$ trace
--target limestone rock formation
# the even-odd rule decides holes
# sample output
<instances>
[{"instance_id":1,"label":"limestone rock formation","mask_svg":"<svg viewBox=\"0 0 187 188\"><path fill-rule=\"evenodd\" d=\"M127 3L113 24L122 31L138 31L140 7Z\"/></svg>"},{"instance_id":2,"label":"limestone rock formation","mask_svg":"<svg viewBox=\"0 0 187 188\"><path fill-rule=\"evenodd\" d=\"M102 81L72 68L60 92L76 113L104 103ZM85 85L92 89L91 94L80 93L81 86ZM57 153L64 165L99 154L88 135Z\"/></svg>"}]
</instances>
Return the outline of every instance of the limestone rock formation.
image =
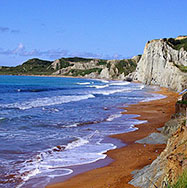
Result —
<instances>
[{"instance_id":1,"label":"limestone rock formation","mask_svg":"<svg viewBox=\"0 0 187 188\"><path fill-rule=\"evenodd\" d=\"M180 91L186 88L187 88L187 73L180 70L180 67L186 67L187 65L187 51L185 51L183 47L179 50L175 50L172 46L171 47L165 39L162 39L158 40L154 40L147 43L145 47L144 52L137 66L136 71L132 76L133 79L136 80L140 81L146 84L161 85L159 86L170 88L176 91Z\"/></svg>"},{"instance_id":2,"label":"limestone rock formation","mask_svg":"<svg viewBox=\"0 0 187 188\"><path fill-rule=\"evenodd\" d=\"M71 61L66 61L69 60L64 58L56 60L51 64L50 68L56 70L52 73L55 75L77 76L87 78L91 78L111 80L124 80L126 75L134 71L138 62L140 58L140 54L139 56L135 56L131 59L115 60L111 60L91 59L86 59L83 61L74 61L73 62L74 58L71 59Z\"/></svg>"},{"instance_id":3,"label":"limestone rock formation","mask_svg":"<svg viewBox=\"0 0 187 188\"><path fill-rule=\"evenodd\" d=\"M108 68L107 67L103 69L100 74L100 78L103 79L110 79L110 74Z\"/></svg>"}]
</instances>

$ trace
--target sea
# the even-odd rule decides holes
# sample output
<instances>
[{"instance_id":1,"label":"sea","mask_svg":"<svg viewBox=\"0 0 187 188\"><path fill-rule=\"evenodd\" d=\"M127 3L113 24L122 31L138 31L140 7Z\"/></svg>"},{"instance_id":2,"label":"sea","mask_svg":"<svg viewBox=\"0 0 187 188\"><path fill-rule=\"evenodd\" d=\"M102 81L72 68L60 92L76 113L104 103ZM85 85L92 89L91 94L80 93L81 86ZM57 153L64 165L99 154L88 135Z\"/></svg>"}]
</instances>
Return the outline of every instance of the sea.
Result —
<instances>
[{"instance_id":1,"label":"sea","mask_svg":"<svg viewBox=\"0 0 187 188\"><path fill-rule=\"evenodd\" d=\"M27 187L39 188L35 182L40 182L44 187L56 177L69 175L73 173L73 166L82 165L92 163L106 158L106 151L114 149L119 146L114 142L105 140L110 135L128 132L136 130L135 125L145 123L146 120L142 121L134 119L138 114L129 115L120 113L125 111L123 108L142 101L147 101L160 99L166 97L162 95L153 93L151 91L158 91L159 87L149 87L139 83L133 83L122 81L111 81L76 78L48 77L26 76L6 76L0 76L0 187L5 188L29 188Z\"/></svg>"}]
</instances>

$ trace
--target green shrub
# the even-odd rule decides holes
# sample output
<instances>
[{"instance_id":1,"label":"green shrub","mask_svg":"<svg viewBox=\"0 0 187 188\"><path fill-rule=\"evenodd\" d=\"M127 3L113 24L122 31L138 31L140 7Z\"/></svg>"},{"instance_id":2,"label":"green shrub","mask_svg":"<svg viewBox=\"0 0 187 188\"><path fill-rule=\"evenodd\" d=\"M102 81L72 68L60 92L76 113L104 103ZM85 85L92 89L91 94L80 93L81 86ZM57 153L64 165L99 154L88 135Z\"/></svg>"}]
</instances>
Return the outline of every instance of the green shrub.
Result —
<instances>
[{"instance_id":1,"label":"green shrub","mask_svg":"<svg viewBox=\"0 0 187 188\"><path fill-rule=\"evenodd\" d=\"M187 72L187 66L178 65L174 63L175 66L181 70L179 71L186 72Z\"/></svg>"},{"instance_id":2,"label":"green shrub","mask_svg":"<svg viewBox=\"0 0 187 188\"><path fill-rule=\"evenodd\" d=\"M187 188L187 169L185 169L183 173L178 179L176 183L172 185L169 185L168 188Z\"/></svg>"},{"instance_id":3,"label":"green shrub","mask_svg":"<svg viewBox=\"0 0 187 188\"><path fill-rule=\"evenodd\" d=\"M27 61L21 65L19 65L15 67L2 67L0 70L0 74L10 74L14 75L29 74L29 75L34 74L34 75L39 74L46 74L46 75L50 74L54 71L50 66L52 62L50 61L41 60L36 58L35 58Z\"/></svg>"},{"instance_id":4,"label":"green shrub","mask_svg":"<svg viewBox=\"0 0 187 188\"><path fill-rule=\"evenodd\" d=\"M110 69L111 65L111 63L107 63L107 68Z\"/></svg>"},{"instance_id":5,"label":"green shrub","mask_svg":"<svg viewBox=\"0 0 187 188\"><path fill-rule=\"evenodd\" d=\"M106 65L107 64L107 60L102 60L102 59L98 61L97 65Z\"/></svg>"},{"instance_id":6,"label":"green shrub","mask_svg":"<svg viewBox=\"0 0 187 188\"><path fill-rule=\"evenodd\" d=\"M187 101L177 101L177 104L187 104Z\"/></svg>"},{"instance_id":7,"label":"green shrub","mask_svg":"<svg viewBox=\"0 0 187 188\"><path fill-rule=\"evenodd\" d=\"M73 64L71 64L66 60L63 58L58 60L60 60L60 66L56 69L60 69L70 67L68 66L73 66Z\"/></svg>"},{"instance_id":8,"label":"green shrub","mask_svg":"<svg viewBox=\"0 0 187 188\"><path fill-rule=\"evenodd\" d=\"M74 57L70 57L72 58L61 58L65 60L65 61L76 62L88 62L94 59L88 58Z\"/></svg>"},{"instance_id":9,"label":"green shrub","mask_svg":"<svg viewBox=\"0 0 187 188\"><path fill-rule=\"evenodd\" d=\"M177 50L180 50L183 46L184 50L186 50L187 52L187 38L185 39L177 40L172 38L168 38L170 39L167 39L167 43L172 47Z\"/></svg>"},{"instance_id":10,"label":"green shrub","mask_svg":"<svg viewBox=\"0 0 187 188\"><path fill-rule=\"evenodd\" d=\"M65 75L69 75L71 72L72 76L85 76L87 74L91 74L89 73L95 72L99 73L103 70L100 68L95 68L91 69L87 69L85 70L79 69L71 69L68 74Z\"/></svg>"},{"instance_id":11,"label":"green shrub","mask_svg":"<svg viewBox=\"0 0 187 188\"><path fill-rule=\"evenodd\" d=\"M135 62L134 62L130 59L124 59L126 60L121 60L117 63L115 64L117 65L115 65L118 70L119 74L120 74L124 73L125 75L125 76L132 72L136 69L136 65L137 66Z\"/></svg>"}]
</instances>

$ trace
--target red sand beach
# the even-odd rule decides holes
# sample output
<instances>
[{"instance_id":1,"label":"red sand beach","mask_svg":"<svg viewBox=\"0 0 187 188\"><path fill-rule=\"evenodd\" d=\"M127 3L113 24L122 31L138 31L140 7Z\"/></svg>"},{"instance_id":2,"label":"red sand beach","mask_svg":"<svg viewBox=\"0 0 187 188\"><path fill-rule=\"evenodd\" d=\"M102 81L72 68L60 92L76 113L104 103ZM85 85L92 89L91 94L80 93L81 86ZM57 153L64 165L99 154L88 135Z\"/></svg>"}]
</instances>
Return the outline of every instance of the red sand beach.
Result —
<instances>
[{"instance_id":1,"label":"red sand beach","mask_svg":"<svg viewBox=\"0 0 187 188\"><path fill-rule=\"evenodd\" d=\"M128 111L123 114L137 114L142 115L136 119L143 120L147 120L148 122L143 124L137 125L138 129L137 131L111 136L111 137L119 139L123 142L127 144L127 146L113 150L107 152L107 155L114 161L107 166L99 168L80 174L69 179L63 182L47 186L47 188L123 188L130 188L135 187L127 183L132 179L131 171L139 169L151 163L159 154L165 148L165 144L146 145L135 143L135 141L143 138L147 136L153 132L157 132L157 128L164 126L164 123L168 121L175 110L175 103L179 94L169 91L163 87L158 93L163 94L167 96L167 98L148 102L143 102L124 108Z\"/></svg>"}]
</instances>

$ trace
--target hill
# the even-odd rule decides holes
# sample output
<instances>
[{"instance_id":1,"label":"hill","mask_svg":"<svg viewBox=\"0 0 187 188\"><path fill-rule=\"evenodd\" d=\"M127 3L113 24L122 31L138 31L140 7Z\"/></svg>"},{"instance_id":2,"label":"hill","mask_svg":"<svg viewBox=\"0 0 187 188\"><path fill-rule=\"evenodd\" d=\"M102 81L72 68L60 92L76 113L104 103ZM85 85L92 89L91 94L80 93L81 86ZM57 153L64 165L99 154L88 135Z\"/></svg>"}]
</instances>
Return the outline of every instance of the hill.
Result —
<instances>
[{"instance_id":1,"label":"hill","mask_svg":"<svg viewBox=\"0 0 187 188\"><path fill-rule=\"evenodd\" d=\"M176 38L166 38L148 41L145 47L143 55L134 56L134 57L130 59L114 60L109 60L88 58L76 57L62 58L52 61L42 60L37 58L31 59L25 62L21 65L14 67L0 67L0 75L11 75L55 75L76 77L80 77L97 79L120 80L129 80L139 81L148 85L157 85L169 88L176 91L181 91L187 87L187 36L180 36Z\"/></svg>"},{"instance_id":2,"label":"hill","mask_svg":"<svg viewBox=\"0 0 187 188\"><path fill-rule=\"evenodd\" d=\"M0 68L0 74L3 75L57 75L77 77L95 78L112 79L122 79L131 72L132 72L136 69L137 63L140 58L140 56L138 56L131 59L115 60L92 59L86 58L77 57L69 58L61 58L54 61L52 61L42 60L37 58L31 59L25 62L21 65L19 65L15 67L6 67L4 66Z\"/></svg>"}]
</instances>

